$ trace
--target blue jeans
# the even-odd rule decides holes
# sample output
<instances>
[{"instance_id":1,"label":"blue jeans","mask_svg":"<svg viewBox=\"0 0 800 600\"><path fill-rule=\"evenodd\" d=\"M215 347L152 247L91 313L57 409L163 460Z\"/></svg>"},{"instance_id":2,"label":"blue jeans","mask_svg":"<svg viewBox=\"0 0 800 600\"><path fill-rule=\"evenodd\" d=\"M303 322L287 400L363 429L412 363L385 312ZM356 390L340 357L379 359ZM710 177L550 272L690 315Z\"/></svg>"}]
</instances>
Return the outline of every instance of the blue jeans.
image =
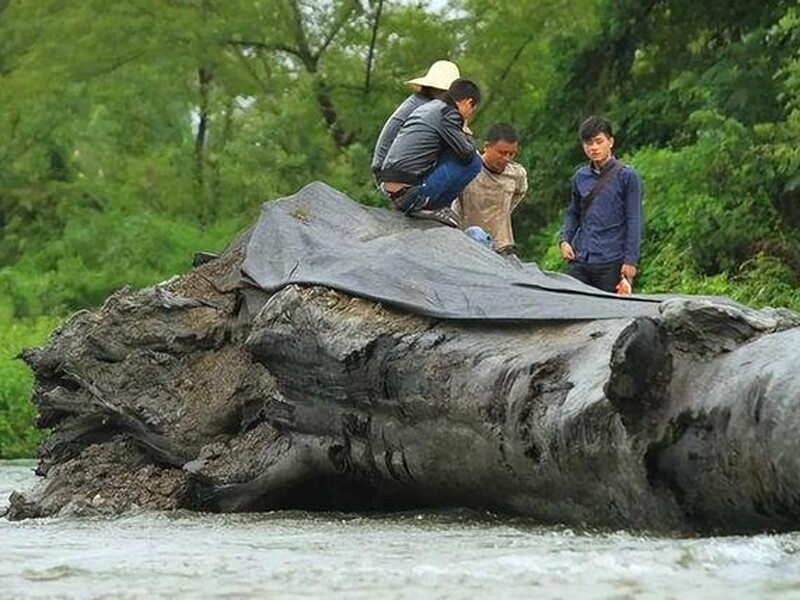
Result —
<instances>
[{"instance_id":1,"label":"blue jeans","mask_svg":"<svg viewBox=\"0 0 800 600\"><path fill-rule=\"evenodd\" d=\"M428 200L423 208L435 210L449 206L458 196L471 180L477 176L482 167L482 161L480 155L476 152L469 163L464 163L452 158L446 158L437 163L433 169L425 176L420 185L419 196Z\"/></svg>"}]
</instances>

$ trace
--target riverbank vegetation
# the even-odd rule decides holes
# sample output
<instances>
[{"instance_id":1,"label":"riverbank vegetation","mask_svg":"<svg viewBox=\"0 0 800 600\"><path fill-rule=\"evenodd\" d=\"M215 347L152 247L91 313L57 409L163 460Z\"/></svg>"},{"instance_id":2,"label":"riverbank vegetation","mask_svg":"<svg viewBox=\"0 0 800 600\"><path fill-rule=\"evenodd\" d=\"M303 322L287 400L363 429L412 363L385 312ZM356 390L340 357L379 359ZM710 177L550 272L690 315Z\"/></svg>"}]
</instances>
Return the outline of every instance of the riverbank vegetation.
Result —
<instances>
[{"instance_id":1,"label":"riverbank vegetation","mask_svg":"<svg viewBox=\"0 0 800 600\"><path fill-rule=\"evenodd\" d=\"M36 441L28 399L31 381L25 366L12 358L24 347L44 343L48 331L75 310L96 306L117 287L150 285L187 269L194 250L219 250L238 231L254 222L262 202L290 194L312 180L323 180L365 204L382 205L372 187L368 159L383 121L408 92L401 81L423 73L434 59L449 58L484 89L485 101L472 125L478 139L495 121L510 121L520 130L523 144L519 159L530 171L531 194L514 219L521 256L552 270L561 268L554 239L568 195L569 176L583 158L574 131L588 113L604 113L616 125L619 156L639 169L646 186L646 223L639 291L721 294L755 306L800 307L800 11L796 0L711 0L699 4L690 0L453 0L446 6L383 0L157 0L80 2L0 0L0 457L30 456Z\"/></svg>"}]
</instances>

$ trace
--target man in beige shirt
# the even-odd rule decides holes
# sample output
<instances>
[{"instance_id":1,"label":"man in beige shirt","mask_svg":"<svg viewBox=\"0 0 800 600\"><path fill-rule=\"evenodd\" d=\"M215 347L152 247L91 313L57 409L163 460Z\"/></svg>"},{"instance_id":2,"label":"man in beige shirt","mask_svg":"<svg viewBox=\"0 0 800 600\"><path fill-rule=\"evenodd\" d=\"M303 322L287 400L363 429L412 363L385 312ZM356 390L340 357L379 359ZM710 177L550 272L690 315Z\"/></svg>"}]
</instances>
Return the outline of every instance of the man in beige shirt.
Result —
<instances>
[{"instance_id":1,"label":"man in beige shirt","mask_svg":"<svg viewBox=\"0 0 800 600\"><path fill-rule=\"evenodd\" d=\"M513 253L514 239L511 220L511 214L523 199L528 189L527 172L523 166L514 161L518 148L518 134L511 125L501 123L490 127L481 156L483 163L481 171L462 192L454 207L460 218L460 224L462 231L472 226L478 226L491 235L496 252L503 254Z\"/></svg>"}]
</instances>

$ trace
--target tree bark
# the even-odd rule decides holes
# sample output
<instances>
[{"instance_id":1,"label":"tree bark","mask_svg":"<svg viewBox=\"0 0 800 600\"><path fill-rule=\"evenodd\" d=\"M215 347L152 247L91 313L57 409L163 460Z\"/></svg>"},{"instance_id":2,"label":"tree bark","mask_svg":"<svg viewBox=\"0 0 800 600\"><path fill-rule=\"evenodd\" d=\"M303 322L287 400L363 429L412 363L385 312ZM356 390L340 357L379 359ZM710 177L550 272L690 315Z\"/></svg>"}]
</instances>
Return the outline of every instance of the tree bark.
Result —
<instances>
[{"instance_id":1,"label":"tree bark","mask_svg":"<svg viewBox=\"0 0 800 600\"><path fill-rule=\"evenodd\" d=\"M201 199L201 222L210 223L213 219L213 214L206 208L209 204L208 198L209 194L206 188L207 145L211 116L211 88L213 80L213 73L209 67L200 67L197 72L199 103L197 110L197 129L195 137L194 152L195 181L198 195Z\"/></svg>"},{"instance_id":2,"label":"tree bark","mask_svg":"<svg viewBox=\"0 0 800 600\"><path fill-rule=\"evenodd\" d=\"M370 40L365 68L364 93L366 96L371 90L371 86L372 74L375 58L378 33L384 3L383 0L377 0L374 10L374 16L372 17L370 31Z\"/></svg>"},{"instance_id":3,"label":"tree bark","mask_svg":"<svg viewBox=\"0 0 800 600\"><path fill-rule=\"evenodd\" d=\"M462 506L528 515L544 522L644 530L740 532L795 529L800 515L800 379L800 318L791 312L768 309L757 311L720 301L677 299L666 301L657 317L510 325L433 321L323 288L290 286L270 295L239 281L245 235L217 259L149 290L119 290L98 311L78 313L55 332L47 347L23 353L37 378L33 399L40 411L39 425L51 430L40 450L40 483L30 494L13 493L8 517L13 519L70 513L121 512L132 508L243 511L288 508L356 510Z\"/></svg>"}]
</instances>

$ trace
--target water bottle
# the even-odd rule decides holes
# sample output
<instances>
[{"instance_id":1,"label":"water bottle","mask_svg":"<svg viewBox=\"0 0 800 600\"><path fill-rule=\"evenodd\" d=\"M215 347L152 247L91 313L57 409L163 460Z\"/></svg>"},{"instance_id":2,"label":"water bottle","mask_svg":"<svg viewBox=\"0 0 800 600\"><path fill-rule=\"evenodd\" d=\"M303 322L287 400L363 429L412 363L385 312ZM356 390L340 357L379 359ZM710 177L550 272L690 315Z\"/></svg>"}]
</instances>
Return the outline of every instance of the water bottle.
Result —
<instances>
[{"instance_id":1,"label":"water bottle","mask_svg":"<svg viewBox=\"0 0 800 600\"><path fill-rule=\"evenodd\" d=\"M483 246L489 249L493 249L493 241L491 235L480 227L478 226L471 226L464 230L464 232L469 237Z\"/></svg>"}]
</instances>

